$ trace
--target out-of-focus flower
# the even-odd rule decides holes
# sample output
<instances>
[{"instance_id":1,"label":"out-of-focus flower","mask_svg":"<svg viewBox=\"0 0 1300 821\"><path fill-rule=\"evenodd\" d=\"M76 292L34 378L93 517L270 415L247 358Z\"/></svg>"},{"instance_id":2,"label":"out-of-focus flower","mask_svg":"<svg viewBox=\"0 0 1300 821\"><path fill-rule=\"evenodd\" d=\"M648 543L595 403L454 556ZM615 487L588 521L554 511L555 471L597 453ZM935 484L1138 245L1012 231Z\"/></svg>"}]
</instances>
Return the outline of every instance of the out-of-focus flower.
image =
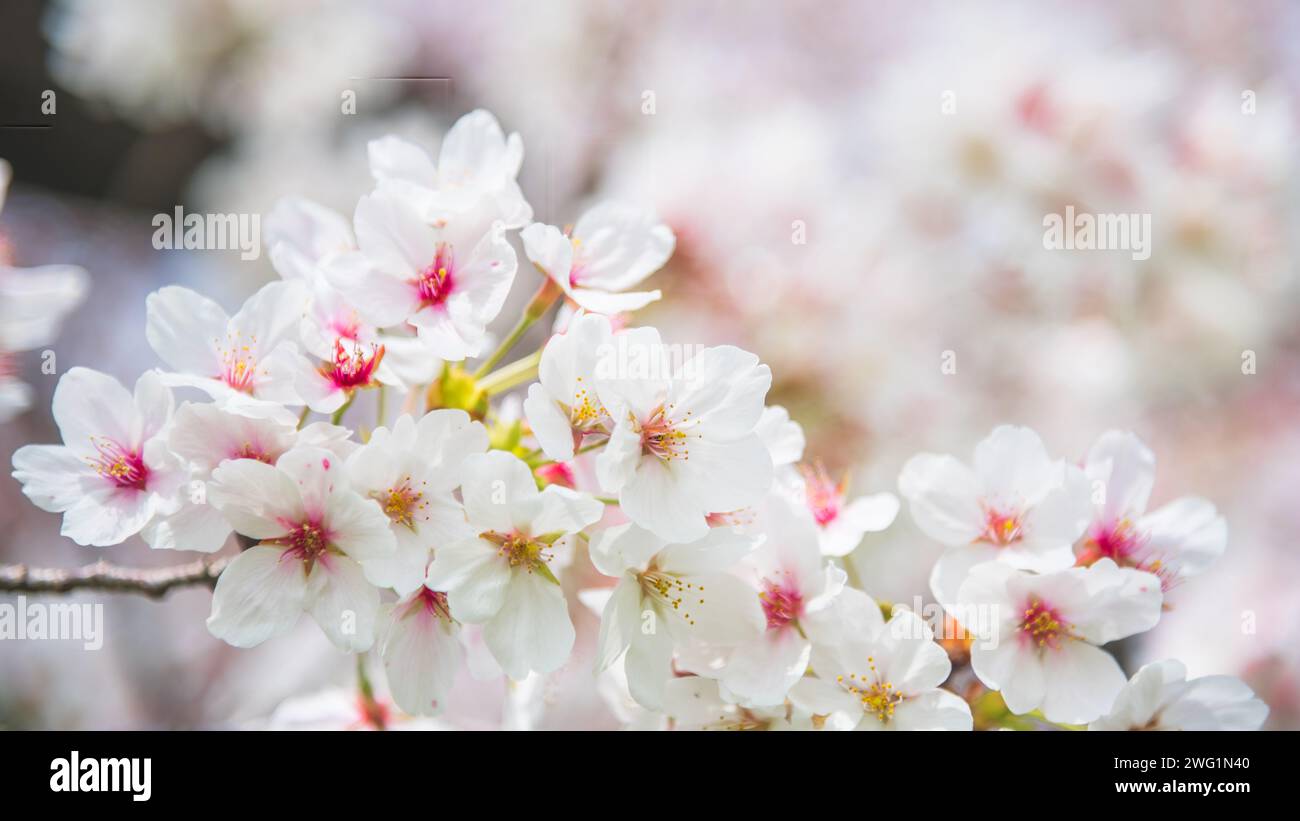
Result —
<instances>
[{"instance_id":1,"label":"out-of-focus flower","mask_svg":"<svg viewBox=\"0 0 1300 821\"><path fill-rule=\"evenodd\" d=\"M810 513L815 523L822 554L834 557L845 557L855 550L866 533L884 531L894 520L899 509L899 500L893 493L883 492L855 499L846 503L847 481L834 482L822 466L804 467L794 482L794 492Z\"/></svg>"},{"instance_id":2,"label":"out-of-focus flower","mask_svg":"<svg viewBox=\"0 0 1300 821\"><path fill-rule=\"evenodd\" d=\"M627 292L664 265L672 254L675 244L673 232L650 211L616 202L605 202L586 212L568 235L555 226L533 223L521 232L526 254L533 264L564 290L566 295L584 309L606 315L634 311L660 298L661 291Z\"/></svg>"},{"instance_id":3,"label":"out-of-focus flower","mask_svg":"<svg viewBox=\"0 0 1300 821\"><path fill-rule=\"evenodd\" d=\"M1078 468L1050 458L1037 434L1025 427L1000 426L976 446L972 468L951 456L926 453L915 455L904 466L899 477L900 492L908 499L913 519L928 536L950 547L935 565L931 577L932 593L945 606L953 601L971 566L994 560L1040 572L1062 569L1074 564L1072 545L1082 533L1090 514L1087 480Z\"/></svg>"},{"instance_id":4,"label":"out-of-focus flower","mask_svg":"<svg viewBox=\"0 0 1300 821\"><path fill-rule=\"evenodd\" d=\"M1258 730L1268 715L1269 709L1245 683L1232 676L1210 676L1187 680L1185 666L1177 660L1164 660L1143 666L1122 689L1107 714L1089 724L1089 730L1224 730L1247 731Z\"/></svg>"},{"instance_id":5,"label":"out-of-focus flower","mask_svg":"<svg viewBox=\"0 0 1300 821\"><path fill-rule=\"evenodd\" d=\"M1110 431L1101 436L1088 453L1085 472L1101 495L1094 507L1094 518L1076 548L1079 564L1086 565L1103 558L1158 575L1166 591L1184 579L1201 573L1225 551L1227 538L1226 522L1209 501L1196 497L1179 498L1150 513L1144 513L1154 484L1155 457L1133 433Z\"/></svg>"},{"instance_id":6,"label":"out-of-focus flower","mask_svg":"<svg viewBox=\"0 0 1300 821\"><path fill-rule=\"evenodd\" d=\"M31 405L31 389L17 377L16 353L36 349L51 344L64 318L83 301L88 287L88 278L84 269L69 265L49 265L23 269L11 267L5 238L0 234L0 425ZM12 170L4 160L0 160L0 209L2 211Z\"/></svg>"},{"instance_id":7,"label":"out-of-focus flower","mask_svg":"<svg viewBox=\"0 0 1300 821\"><path fill-rule=\"evenodd\" d=\"M973 569L958 593L958 619L971 629L981 620L989 633L976 639L971 648L971 667L981 681L991 689L1000 690L1009 710L1019 715L1038 709L1049 721L1076 724L1095 720L1109 709L1126 681L1117 661L1099 646L1153 628L1160 618L1162 594L1158 578L1148 573L1118 566L1104 558L1087 568L1076 568L1039 575L1021 571L1000 562L988 562Z\"/></svg>"},{"instance_id":8,"label":"out-of-focus flower","mask_svg":"<svg viewBox=\"0 0 1300 821\"><path fill-rule=\"evenodd\" d=\"M489 215L489 221L499 221L507 229L520 228L531 219L532 209L523 196L516 179L523 159L523 142L517 133L505 136L495 116L481 109L465 114L449 129L442 142L437 164L418 146L392 136L371 142L369 149L370 167L380 189L410 203L421 217L435 223L450 216L477 210Z\"/></svg>"}]
</instances>

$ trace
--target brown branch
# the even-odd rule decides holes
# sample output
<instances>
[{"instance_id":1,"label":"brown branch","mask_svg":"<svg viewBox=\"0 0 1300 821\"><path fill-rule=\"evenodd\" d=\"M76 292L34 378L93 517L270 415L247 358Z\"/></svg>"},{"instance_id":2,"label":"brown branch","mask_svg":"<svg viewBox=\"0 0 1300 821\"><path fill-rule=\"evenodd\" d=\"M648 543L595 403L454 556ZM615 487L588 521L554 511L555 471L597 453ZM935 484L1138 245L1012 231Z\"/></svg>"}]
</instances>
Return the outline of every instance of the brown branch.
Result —
<instances>
[{"instance_id":1,"label":"brown branch","mask_svg":"<svg viewBox=\"0 0 1300 821\"><path fill-rule=\"evenodd\" d=\"M185 564L160 568L123 568L101 561L76 569L29 568L23 565L0 565L0 592L61 594L81 590L135 593L158 599L174 588L197 586L212 587L231 559L223 558L204 559Z\"/></svg>"}]
</instances>

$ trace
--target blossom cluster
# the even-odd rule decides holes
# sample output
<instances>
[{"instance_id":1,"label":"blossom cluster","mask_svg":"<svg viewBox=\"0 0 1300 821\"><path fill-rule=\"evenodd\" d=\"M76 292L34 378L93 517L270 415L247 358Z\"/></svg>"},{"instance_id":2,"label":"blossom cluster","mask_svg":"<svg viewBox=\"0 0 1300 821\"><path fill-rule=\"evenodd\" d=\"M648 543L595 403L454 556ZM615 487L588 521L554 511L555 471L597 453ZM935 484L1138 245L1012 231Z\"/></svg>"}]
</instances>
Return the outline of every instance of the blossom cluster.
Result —
<instances>
[{"instance_id":1,"label":"blossom cluster","mask_svg":"<svg viewBox=\"0 0 1300 821\"><path fill-rule=\"evenodd\" d=\"M1187 497L1147 513L1154 477L1154 455L1131 433L1106 432L1079 466L1054 458L1028 428L998 427L976 448L972 463L924 452L904 465L897 487L922 531L948 548L933 569L931 591L948 615L937 625L905 606L875 601L844 559L870 534L891 527L901 502L887 490L860 496L804 457L804 432L783 407L767 404L773 374L757 355L734 346L674 345L630 316L661 296L640 286L674 253L675 235L652 211L618 201L596 205L568 228L538 223L517 182L524 146L486 111L474 111L451 127L436 156L393 136L369 143L374 189L360 197L350 218L301 197L284 200L268 218L268 246L280 279L260 288L234 314L189 288L166 287L148 296L145 337L162 364L127 388L108 375L78 366L63 374L52 402L63 445L28 445L13 455L14 475L35 505L63 515L63 535L84 546L112 546L138 535L154 549L217 552L235 540L240 548L216 583L207 628L230 645L249 648L290 632L306 612L337 649L380 656L395 705L411 715L439 715L460 672L521 680L558 671L574 654L577 603L601 614L594 671L619 683L642 725L690 728L971 730L990 698L1044 723L1118 728L1259 727L1267 711L1244 684L1224 676L1188 681L1178 661L1146 666L1129 682L1103 645L1154 628L1178 583L1204 571L1226 547L1226 525L1209 501ZM520 273L514 233L541 281L515 329L498 341L490 331ZM554 330L540 351L500 364L533 324L562 301Z\"/></svg>"}]
</instances>

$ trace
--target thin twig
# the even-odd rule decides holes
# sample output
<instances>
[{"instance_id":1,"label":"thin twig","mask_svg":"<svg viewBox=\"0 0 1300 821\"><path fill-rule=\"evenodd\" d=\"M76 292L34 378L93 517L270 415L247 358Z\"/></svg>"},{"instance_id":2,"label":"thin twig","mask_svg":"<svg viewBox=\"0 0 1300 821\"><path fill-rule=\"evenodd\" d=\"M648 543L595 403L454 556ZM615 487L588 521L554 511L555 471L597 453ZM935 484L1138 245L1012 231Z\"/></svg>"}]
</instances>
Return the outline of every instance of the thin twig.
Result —
<instances>
[{"instance_id":1,"label":"thin twig","mask_svg":"<svg viewBox=\"0 0 1300 821\"><path fill-rule=\"evenodd\" d=\"M30 568L23 565L0 565L0 592L25 593L67 593L79 590L136 593L152 598L160 598L174 588L201 586L212 587L231 559L224 557L213 559L203 559L186 564L160 568L129 568L116 566L103 561L75 569Z\"/></svg>"}]
</instances>

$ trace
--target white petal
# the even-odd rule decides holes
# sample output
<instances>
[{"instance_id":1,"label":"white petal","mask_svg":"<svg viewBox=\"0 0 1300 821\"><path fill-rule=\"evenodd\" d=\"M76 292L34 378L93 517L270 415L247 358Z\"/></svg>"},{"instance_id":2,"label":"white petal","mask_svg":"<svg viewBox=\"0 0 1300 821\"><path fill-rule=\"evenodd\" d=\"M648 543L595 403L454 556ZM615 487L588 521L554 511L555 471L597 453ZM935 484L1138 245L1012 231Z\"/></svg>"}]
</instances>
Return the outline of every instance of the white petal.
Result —
<instances>
[{"instance_id":1,"label":"white petal","mask_svg":"<svg viewBox=\"0 0 1300 821\"><path fill-rule=\"evenodd\" d=\"M951 456L923 453L913 457L904 465L899 478L900 493L908 500L911 516L926 535L946 545L952 546L969 544L980 536L984 529L984 512L980 503L981 485L975 473Z\"/></svg>"},{"instance_id":2,"label":"white petal","mask_svg":"<svg viewBox=\"0 0 1300 821\"><path fill-rule=\"evenodd\" d=\"M14 478L23 485L23 493L38 507L49 512L63 512L74 506L84 495L102 484L97 475L79 456L67 447L51 445L26 445L13 454Z\"/></svg>"},{"instance_id":3,"label":"white petal","mask_svg":"<svg viewBox=\"0 0 1300 821\"><path fill-rule=\"evenodd\" d=\"M484 638L493 655L510 677L520 681L530 672L546 673L558 669L568 657L575 639L575 632L567 610L567 605L560 587L536 573L514 573L504 603L494 617L485 625Z\"/></svg>"},{"instance_id":4,"label":"white petal","mask_svg":"<svg viewBox=\"0 0 1300 821\"><path fill-rule=\"evenodd\" d=\"M286 558L281 550L265 547L253 547L239 554L226 568L218 579L213 596L212 612L207 621L208 630L215 636L237 647L251 647L291 629L297 621L304 607L307 589L307 578L301 562Z\"/></svg>"},{"instance_id":5,"label":"white petal","mask_svg":"<svg viewBox=\"0 0 1300 821\"><path fill-rule=\"evenodd\" d=\"M557 485L552 485L545 488L540 495L540 506L531 523L533 536L557 533L575 533L600 520L604 510L604 505L589 494L576 491Z\"/></svg>"},{"instance_id":6,"label":"white petal","mask_svg":"<svg viewBox=\"0 0 1300 821\"><path fill-rule=\"evenodd\" d=\"M1155 456L1134 433L1111 430L1103 434L1088 452L1085 469L1089 479L1103 482L1105 487L1105 499L1102 509L1103 518L1113 520L1140 515L1146 508L1154 482Z\"/></svg>"},{"instance_id":7,"label":"white petal","mask_svg":"<svg viewBox=\"0 0 1300 821\"><path fill-rule=\"evenodd\" d=\"M453 616L460 621L480 623L492 618L502 607L512 575L508 563L498 555L497 547L476 537L437 547L433 561L430 566L426 583L431 589L446 592Z\"/></svg>"},{"instance_id":8,"label":"white petal","mask_svg":"<svg viewBox=\"0 0 1300 821\"><path fill-rule=\"evenodd\" d=\"M1138 523L1138 530L1147 534L1147 553L1161 562L1182 578L1198 575L1225 552L1227 540L1227 524L1209 501L1195 497L1182 497L1143 517Z\"/></svg>"},{"instance_id":9,"label":"white petal","mask_svg":"<svg viewBox=\"0 0 1300 821\"><path fill-rule=\"evenodd\" d=\"M220 374L220 361L217 351L218 347L226 342L229 318L225 311L213 301L189 289L176 286L169 286L149 295L146 300L146 338L156 354L170 367L178 372L211 377Z\"/></svg>"},{"instance_id":10,"label":"white petal","mask_svg":"<svg viewBox=\"0 0 1300 821\"><path fill-rule=\"evenodd\" d=\"M397 706L411 715L436 715L441 712L459 669L463 653L453 624L437 616L418 600L397 605L383 636L381 651L390 691Z\"/></svg>"},{"instance_id":11,"label":"white petal","mask_svg":"<svg viewBox=\"0 0 1300 821\"><path fill-rule=\"evenodd\" d=\"M377 617L380 604L379 591L366 580L362 567L350 558L329 554L318 560L313 567L308 582L307 600L313 617L327 637L340 649L346 652L365 652L374 643Z\"/></svg>"},{"instance_id":12,"label":"white petal","mask_svg":"<svg viewBox=\"0 0 1300 821\"><path fill-rule=\"evenodd\" d=\"M973 720L968 703L955 694L943 689L932 689L907 699L897 707L890 723L891 729L905 731L918 730L941 731L970 731L973 726Z\"/></svg>"},{"instance_id":13,"label":"white petal","mask_svg":"<svg viewBox=\"0 0 1300 821\"><path fill-rule=\"evenodd\" d=\"M216 508L208 504L195 504L188 501L175 514L153 521L141 534L152 549L188 550L210 553L222 549L232 531L231 526Z\"/></svg>"},{"instance_id":14,"label":"white petal","mask_svg":"<svg viewBox=\"0 0 1300 821\"><path fill-rule=\"evenodd\" d=\"M1043 661L1044 691L1041 707L1044 716L1050 721L1069 724L1083 724L1094 720L1108 711L1127 680L1118 665L1109 653L1082 641L1068 641L1058 649L1045 652Z\"/></svg>"},{"instance_id":15,"label":"white petal","mask_svg":"<svg viewBox=\"0 0 1300 821\"><path fill-rule=\"evenodd\" d=\"M558 461L570 461L574 454L574 435L568 418L555 401L549 397L539 382L530 385L523 406L524 414L532 431L548 458Z\"/></svg>"}]
</instances>

